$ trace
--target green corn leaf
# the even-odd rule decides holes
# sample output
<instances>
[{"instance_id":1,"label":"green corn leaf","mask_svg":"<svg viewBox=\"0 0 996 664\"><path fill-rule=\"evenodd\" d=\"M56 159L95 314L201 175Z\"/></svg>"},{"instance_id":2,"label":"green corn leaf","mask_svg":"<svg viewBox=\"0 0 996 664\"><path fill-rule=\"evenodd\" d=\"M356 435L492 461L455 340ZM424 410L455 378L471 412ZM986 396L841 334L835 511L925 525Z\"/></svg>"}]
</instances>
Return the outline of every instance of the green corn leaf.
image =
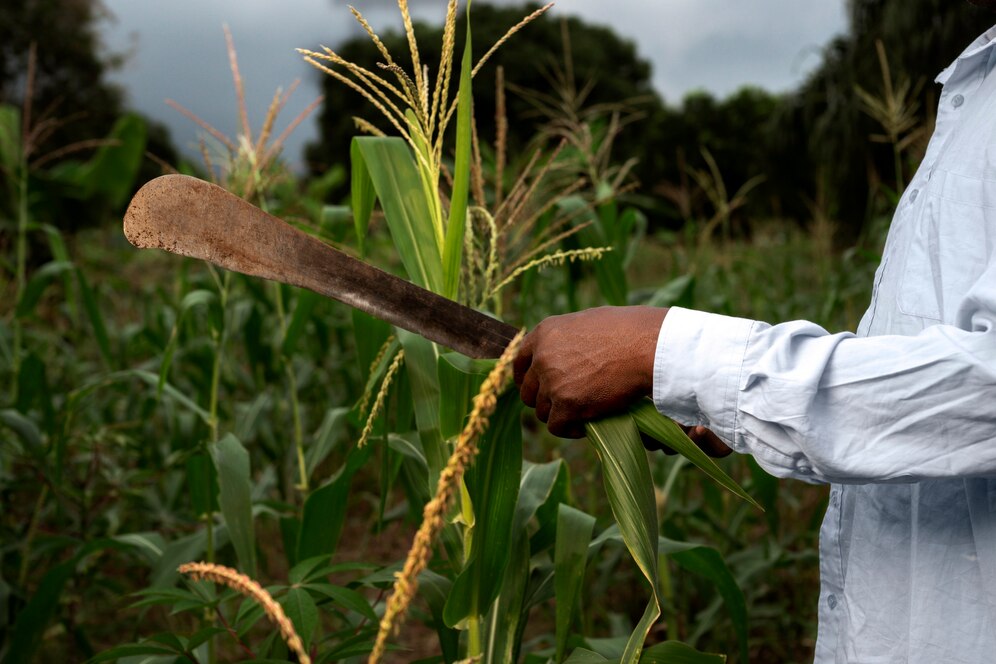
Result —
<instances>
[{"instance_id":1,"label":"green corn leaf","mask_svg":"<svg viewBox=\"0 0 996 664\"><path fill-rule=\"evenodd\" d=\"M647 648L640 658L640 664L724 664L728 658L724 655L701 652L686 644L675 641L666 641Z\"/></svg>"},{"instance_id":2,"label":"green corn leaf","mask_svg":"<svg viewBox=\"0 0 996 664\"><path fill-rule=\"evenodd\" d=\"M563 660L576 607L582 594L588 547L594 530L595 518L565 504L561 504L558 511L557 534L554 559L555 565L556 629L556 663Z\"/></svg>"},{"instance_id":3,"label":"green corn leaf","mask_svg":"<svg viewBox=\"0 0 996 664\"><path fill-rule=\"evenodd\" d=\"M198 307L204 307L209 308L213 307L220 308L217 295L212 291L201 289L197 289L186 294L181 301L178 315L173 327L170 338L164 351L160 369L157 389L161 395L165 386L174 354L179 341L180 330L189 312Z\"/></svg>"},{"instance_id":4,"label":"green corn leaf","mask_svg":"<svg viewBox=\"0 0 996 664\"><path fill-rule=\"evenodd\" d=\"M448 352L439 356L438 373L441 393L447 397L440 400L440 433L447 440L456 436L462 431L474 397L494 364L495 360L475 360L458 353Z\"/></svg>"},{"instance_id":5,"label":"green corn leaf","mask_svg":"<svg viewBox=\"0 0 996 664\"><path fill-rule=\"evenodd\" d=\"M118 661L123 658L143 656L154 656L167 657L174 659L183 654L182 650L178 651L158 643L147 641L139 644L127 644L109 649L88 660L86 664L98 664L104 662Z\"/></svg>"},{"instance_id":6,"label":"green corn leaf","mask_svg":"<svg viewBox=\"0 0 996 664\"><path fill-rule=\"evenodd\" d=\"M38 462L42 462L45 455L45 449L41 433L35 422L16 410L12 409L2 409L0 413L0 424L12 430L22 440L26 449ZM3 435L0 440L13 442L13 439ZM8 456L11 452L7 450L3 453Z\"/></svg>"},{"instance_id":7,"label":"green corn leaf","mask_svg":"<svg viewBox=\"0 0 996 664\"><path fill-rule=\"evenodd\" d=\"M332 451L338 444L346 438L348 421L349 409L345 407L330 408L326 413L321 425L307 448L305 455L306 460L305 465L307 474L310 479L318 466Z\"/></svg>"},{"instance_id":8,"label":"green corn leaf","mask_svg":"<svg viewBox=\"0 0 996 664\"><path fill-rule=\"evenodd\" d=\"M21 134L22 127L20 110L15 106L8 104L0 104L0 170L8 174L6 179L12 188L16 187L14 175L19 171L21 163L21 149L22 145Z\"/></svg>"},{"instance_id":9,"label":"green corn leaf","mask_svg":"<svg viewBox=\"0 0 996 664\"><path fill-rule=\"evenodd\" d=\"M594 446L602 464L603 480L610 506L628 550L649 583L654 594L636 628L629 639L621 661L625 664L636 664L650 628L660 615L663 599L660 594L657 569L658 559L657 551L658 527L653 485L645 450L633 419L628 413L586 424L588 438Z\"/></svg>"},{"instance_id":10,"label":"green corn leaf","mask_svg":"<svg viewBox=\"0 0 996 664\"><path fill-rule=\"evenodd\" d=\"M443 257L443 269L445 280L445 296L456 300L459 293L459 286L469 193L472 140L472 46L470 18L470 4L469 0L465 11L467 26L458 92L456 136L456 148L454 168L454 181L450 204L450 215L447 223Z\"/></svg>"},{"instance_id":11,"label":"green corn leaf","mask_svg":"<svg viewBox=\"0 0 996 664\"><path fill-rule=\"evenodd\" d=\"M381 204L397 251L410 279L415 283L436 293L444 291L442 259L435 235L430 204L426 196L415 160L409 146L403 139L395 137L357 137L352 140L357 147L353 157L359 156L365 166ZM354 173L358 166L354 163Z\"/></svg>"},{"instance_id":12,"label":"green corn leaf","mask_svg":"<svg viewBox=\"0 0 996 664\"><path fill-rule=\"evenodd\" d=\"M94 156L79 173L81 180L77 183L83 186L84 195L88 198L96 194L104 197L113 208L119 208L126 203L132 190L132 184L144 159L146 140L146 124L139 115L127 114L117 120L108 137L109 141L100 147Z\"/></svg>"},{"instance_id":13,"label":"green corn leaf","mask_svg":"<svg viewBox=\"0 0 996 664\"><path fill-rule=\"evenodd\" d=\"M371 621L378 621L377 616L369 603L363 595L356 591L351 589L326 583L309 583L301 586L327 597L344 608L351 610Z\"/></svg>"},{"instance_id":14,"label":"green corn leaf","mask_svg":"<svg viewBox=\"0 0 996 664\"><path fill-rule=\"evenodd\" d=\"M81 269L76 269L75 273L80 291L81 299L85 310L90 321L94 336L106 366L111 367L113 363L111 353L110 343L105 323L95 294Z\"/></svg>"},{"instance_id":15,"label":"green corn leaf","mask_svg":"<svg viewBox=\"0 0 996 664\"><path fill-rule=\"evenodd\" d=\"M373 209L376 197L374 186L358 143L354 140L350 145L351 173L351 203L354 223L358 246L361 257L366 257L366 238L368 230L370 217Z\"/></svg>"},{"instance_id":16,"label":"green corn leaf","mask_svg":"<svg viewBox=\"0 0 996 664\"><path fill-rule=\"evenodd\" d=\"M712 583L722 598L728 610L737 637L741 661L748 662L748 617L745 596L737 581L719 552L711 547L669 540L662 537L659 541L659 549L661 553L667 555L685 569L701 576Z\"/></svg>"},{"instance_id":17,"label":"green corn leaf","mask_svg":"<svg viewBox=\"0 0 996 664\"><path fill-rule=\"evenodd\" d=\"M315 306L323 297L312 291L303 289L294 289L297 295L295 307L282 342L281 349L285 357L292 355L302 334L305 330Z\"/></svg>"},{"instance_id":18,"label":"green corn leaf","mask_svg":"<svg viewBox=\"0 0 996 664\"><path fill-rule=\"evenodd\" d=\"M45 573L40 582L37 589L25 606L18 614L12 629L6 655L2 660L3 664L14 664L33 661L33 656L43 639L43 634L58 606L59 599L66 583L75 573L78 557L74 558L52 568Z\"/></svg>"},{"instance_id":19,"label":"green corn leaf","mask_svg":"<svg viewBox=\"0 0 996 664\"><path fill-rule=\"evenodd\" d=\"M35 272L28 281L15 309L15 316L21 318L30 315L34 310L48 286L58 277L75 269L74 265L70 262L62 261L53 261L44 265Z\"/></svg>"},{"instance_id":20,"label":"green corn leaf","mask_svg":"<svg viewBox=\"0 0 996 664\"><path fill-rule=\"evenodd\" d=\"M210 447L211 456L217 473L219 489L218 502L236 552L241 571L251 576L256 575L256 557L254 527L252 511L252 485L249 455L238 439L232 434L228 434Z\"/></svg>"},{"instance_id":21,"label":"green corn leaf","mask_svg":"<svg viewBox=\"0 0 996 664\"><path fill-rule=\"evenodd\" d=\"M301 526L298 533L297 554L294 560L302 560L321 555L330 555L334 553L345 521L349 492L353 477L369 458L373 449L372 444L360 449L352 449L339 473L329 482L310 494L304 504Z\"/></svg>"},{"instance_id":22,"label":"green corn leaf","mask_svg":"<svg viewBox=\"0 0 996 664\"><path fill-rule=\"evenodd\" d=\"M565 664L602 664L618 662L618 660L611 660L593 651L583 648L577 648L572 653L565 661Z\"/></svg>"},{"instance_id":23,"label":"green corn leaf","mask_svg":"<svg viewBox=\"0 0 996 664\"><path fill-rule=\"evenodd\" d=\"M538 511L552 497L559 480L562 485L566 485L567 465L562 459L542 464L524 463L509 545L510 556L508 565L497 600L492 607L487 626L485 650L488 654L486 661L501 662L516 661L517 649L521 640L519 633L522 629L523 603L529 578L530 548L528 525Z\"/></svg>"},{"instance_id":24,"label":"green corn leaf","mask_svg":"<svg viewBox=\"0 0 996 664\"><path fill-rule=\"evenodd\" d=\"M436 345L413 333L396 328L396 333L405 352L405 369L411 384L415 418L425 457L429 468L428 487L430 495L434 494L438 477L446 463L449 452L440 434L440 388L438 374L438 368L440 352Z\"/></svg>"},{"instance_id":25,"label":"green corn leaf","mask_svg":"<svg viewBox=\"0 0 996 664\"><path fill-rule=\"evenodd\" d=\"M630 412L640 431L651 436L686 458L722 487L763 511L762 507L715 463L712 459L688 438L676 423L661 414L649 399L644 399L631 408Z\"/></svg>"},{"instance_id":26,"label":"green corn leaf","mask_svg":"<svg viewBox=\"0 0 996 664\"><path fill-rule=\"evenodd\" d=\"M475 523L473 527L470 552L466 566L455 581L444 610L444 620L448 626L454 626L469 617L483 615L497 595L509 558L509 545L521 478L522 444L520 419L521 401L516 391L510 390L500 397L489 426L479 441L480 453L465 477L465 483L473 504Z\"/></svg>"}]
</instances>

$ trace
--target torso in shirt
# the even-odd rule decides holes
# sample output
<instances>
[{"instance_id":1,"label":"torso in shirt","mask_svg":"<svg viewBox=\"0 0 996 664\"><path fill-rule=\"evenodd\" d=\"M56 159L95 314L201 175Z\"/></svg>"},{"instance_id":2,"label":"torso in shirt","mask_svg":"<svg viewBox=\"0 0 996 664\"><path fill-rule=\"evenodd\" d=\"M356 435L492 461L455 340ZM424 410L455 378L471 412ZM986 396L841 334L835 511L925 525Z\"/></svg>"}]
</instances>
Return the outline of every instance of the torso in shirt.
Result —
<instances>
[{"instance_id":1,"label":"torso in shirt","mask_svg":"<svg viewBox=\"0 0 996 664\"><path fill-rule=\"evenodd\" d=\"M910 484L834 485L821 536L820 634L816 661L856 664L988 662L996 656L996 478L933 480ZM923 162L899 202L876 278L872 302L859 327L858 335L916 335L930 325L945 324L969 329L971 313L959 307L964 297L992 260L996 239L996 77L988 74L996 57L996 27L965 51L975 55L961 58L941 75L946 83L940 99L935 133ZM980 402L980 410L996 406Z\"/></svg>"}]
</instances>

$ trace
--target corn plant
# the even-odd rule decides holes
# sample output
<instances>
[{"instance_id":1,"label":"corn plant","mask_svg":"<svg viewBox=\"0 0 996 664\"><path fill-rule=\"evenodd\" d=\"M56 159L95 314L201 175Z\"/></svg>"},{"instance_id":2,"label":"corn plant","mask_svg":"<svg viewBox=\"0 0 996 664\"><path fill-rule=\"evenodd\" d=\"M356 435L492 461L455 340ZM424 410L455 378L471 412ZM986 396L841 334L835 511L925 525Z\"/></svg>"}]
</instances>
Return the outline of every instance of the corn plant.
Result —
<instances>
[{"instance_id":1,"label":"corn plant","mask_svg":"<svg viewBox=\"0 0 996 664\"><path fill-rule=\"evenodd\" d=\"M487 278L519 243L507 242L517 224L531 225L537 219L527 212L536 181L525 185L528 169L507 198L496 192L497 210L489 211L476 146L471 89L473 76L498 46L545 9L528 16L474 64L472 57L469 16L455 100L448 100L457 22L457 1L448 3L441 62L434 81L421 61L406 2L399 2L410 48L411 75L402 68L359 12L353 13L381 51L384 75L361 68L325 47L320 51L301 50L307 61L365 96L401 136L389 138L364 119L356 124L376 136L354 138L351 154L353 166L352 203L361 252L366 242L374 203L379 201L398 256L409 278L432 291L478 306L490 305L497 287L480 299L474 278ZM509 662L519 654L522 619L531 604L524 600L531 552L525 537L509 552L507 543L529 519L528 512L517 513L523 475L517 404L513 396L496 396L502 385L484 382L497 409L490 417L490 432L472 472L463 481L455 523L444 524L445 506L469 459L461 455L462 428L470 385L481 384L483 370L410 333L398 330L385 340L372 365L370 391L376 394L360 444L366 443L392 379L403 362L411 387L417 438L406 437L424 473L420 486L408 489L416 497L439 484L435 498L428 502L422 528L387 607L370 661L378 661L386 641L399 622L430 556L434 535L440 538L454 577L442 609L441 643L453 642L452 628L465 632L453 656ZM647 634L665 603L658 574L658 535L651 476L640 438L641 430L673 445L743 498L747 496L647 401L630 413L588 425L589 438L602 462L606 491L622 539L653 592L647 608L620 653L623 662L639 662ZM592 518L573 509L558 511L555 559L564 558L557 585L558 625L554 658L564 659L579 575L571 579L568 564L577 565L592 537ZM534 258L519 272L548 263L581 257L597 260L613 246L563 251ZM441 186L447 125L456 114L456 140L448 189ZM463 257L465 247L488 247L482 270ZM485 238L474 237L476 217L484 219ZM473 182L477 191L475 206L468 205ZM507 355L494 366L497 372L508 360ZM475 424L476 407L467 426Z\"/></svg>"}]
</instances>

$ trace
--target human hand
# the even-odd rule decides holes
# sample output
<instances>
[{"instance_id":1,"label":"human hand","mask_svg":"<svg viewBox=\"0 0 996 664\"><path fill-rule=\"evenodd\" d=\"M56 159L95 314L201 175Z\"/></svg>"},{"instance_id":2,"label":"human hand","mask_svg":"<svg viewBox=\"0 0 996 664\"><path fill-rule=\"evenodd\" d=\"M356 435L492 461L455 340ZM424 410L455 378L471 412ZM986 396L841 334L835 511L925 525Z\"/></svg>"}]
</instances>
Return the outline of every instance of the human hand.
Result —
<instances>
[{"instance_id":1,"label":"human hand","mask_svg":"<svg viewBox=\"0 0 996 664\"><path fill-rule=\"evenodd\" d=\"M550 432L560 437L579 438L585 436L584 423L624 410L636 400L652 393L653 371L657 340L667 309L642 306L626 307L602 307L545 319L525 337L514 363L514 377L524 404L535 408L537 417L547 425Z\"/></svg>"}]
</instances>

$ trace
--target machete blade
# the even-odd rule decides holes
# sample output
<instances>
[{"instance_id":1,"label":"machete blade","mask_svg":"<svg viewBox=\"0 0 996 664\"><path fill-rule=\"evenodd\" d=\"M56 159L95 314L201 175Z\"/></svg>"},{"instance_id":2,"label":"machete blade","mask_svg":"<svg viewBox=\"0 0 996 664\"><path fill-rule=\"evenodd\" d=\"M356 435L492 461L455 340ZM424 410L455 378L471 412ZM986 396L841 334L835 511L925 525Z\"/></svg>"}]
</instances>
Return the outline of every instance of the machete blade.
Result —
<instances>
[{"instance_id":1,"label":"machete blade","mask_svg":"<svg viewBox=\"0 0 996 664\"><path fill-rule=\"evenodd\" d=\"M497 358L518 331L513 327L367 264L333 248L211 183L185 175L165 175L148 182L135 194L124 217L124 234L135 247L155 248L209 262L232 271L302 287L351 306L473 358Z\"/></svg>"}]
</instances>

